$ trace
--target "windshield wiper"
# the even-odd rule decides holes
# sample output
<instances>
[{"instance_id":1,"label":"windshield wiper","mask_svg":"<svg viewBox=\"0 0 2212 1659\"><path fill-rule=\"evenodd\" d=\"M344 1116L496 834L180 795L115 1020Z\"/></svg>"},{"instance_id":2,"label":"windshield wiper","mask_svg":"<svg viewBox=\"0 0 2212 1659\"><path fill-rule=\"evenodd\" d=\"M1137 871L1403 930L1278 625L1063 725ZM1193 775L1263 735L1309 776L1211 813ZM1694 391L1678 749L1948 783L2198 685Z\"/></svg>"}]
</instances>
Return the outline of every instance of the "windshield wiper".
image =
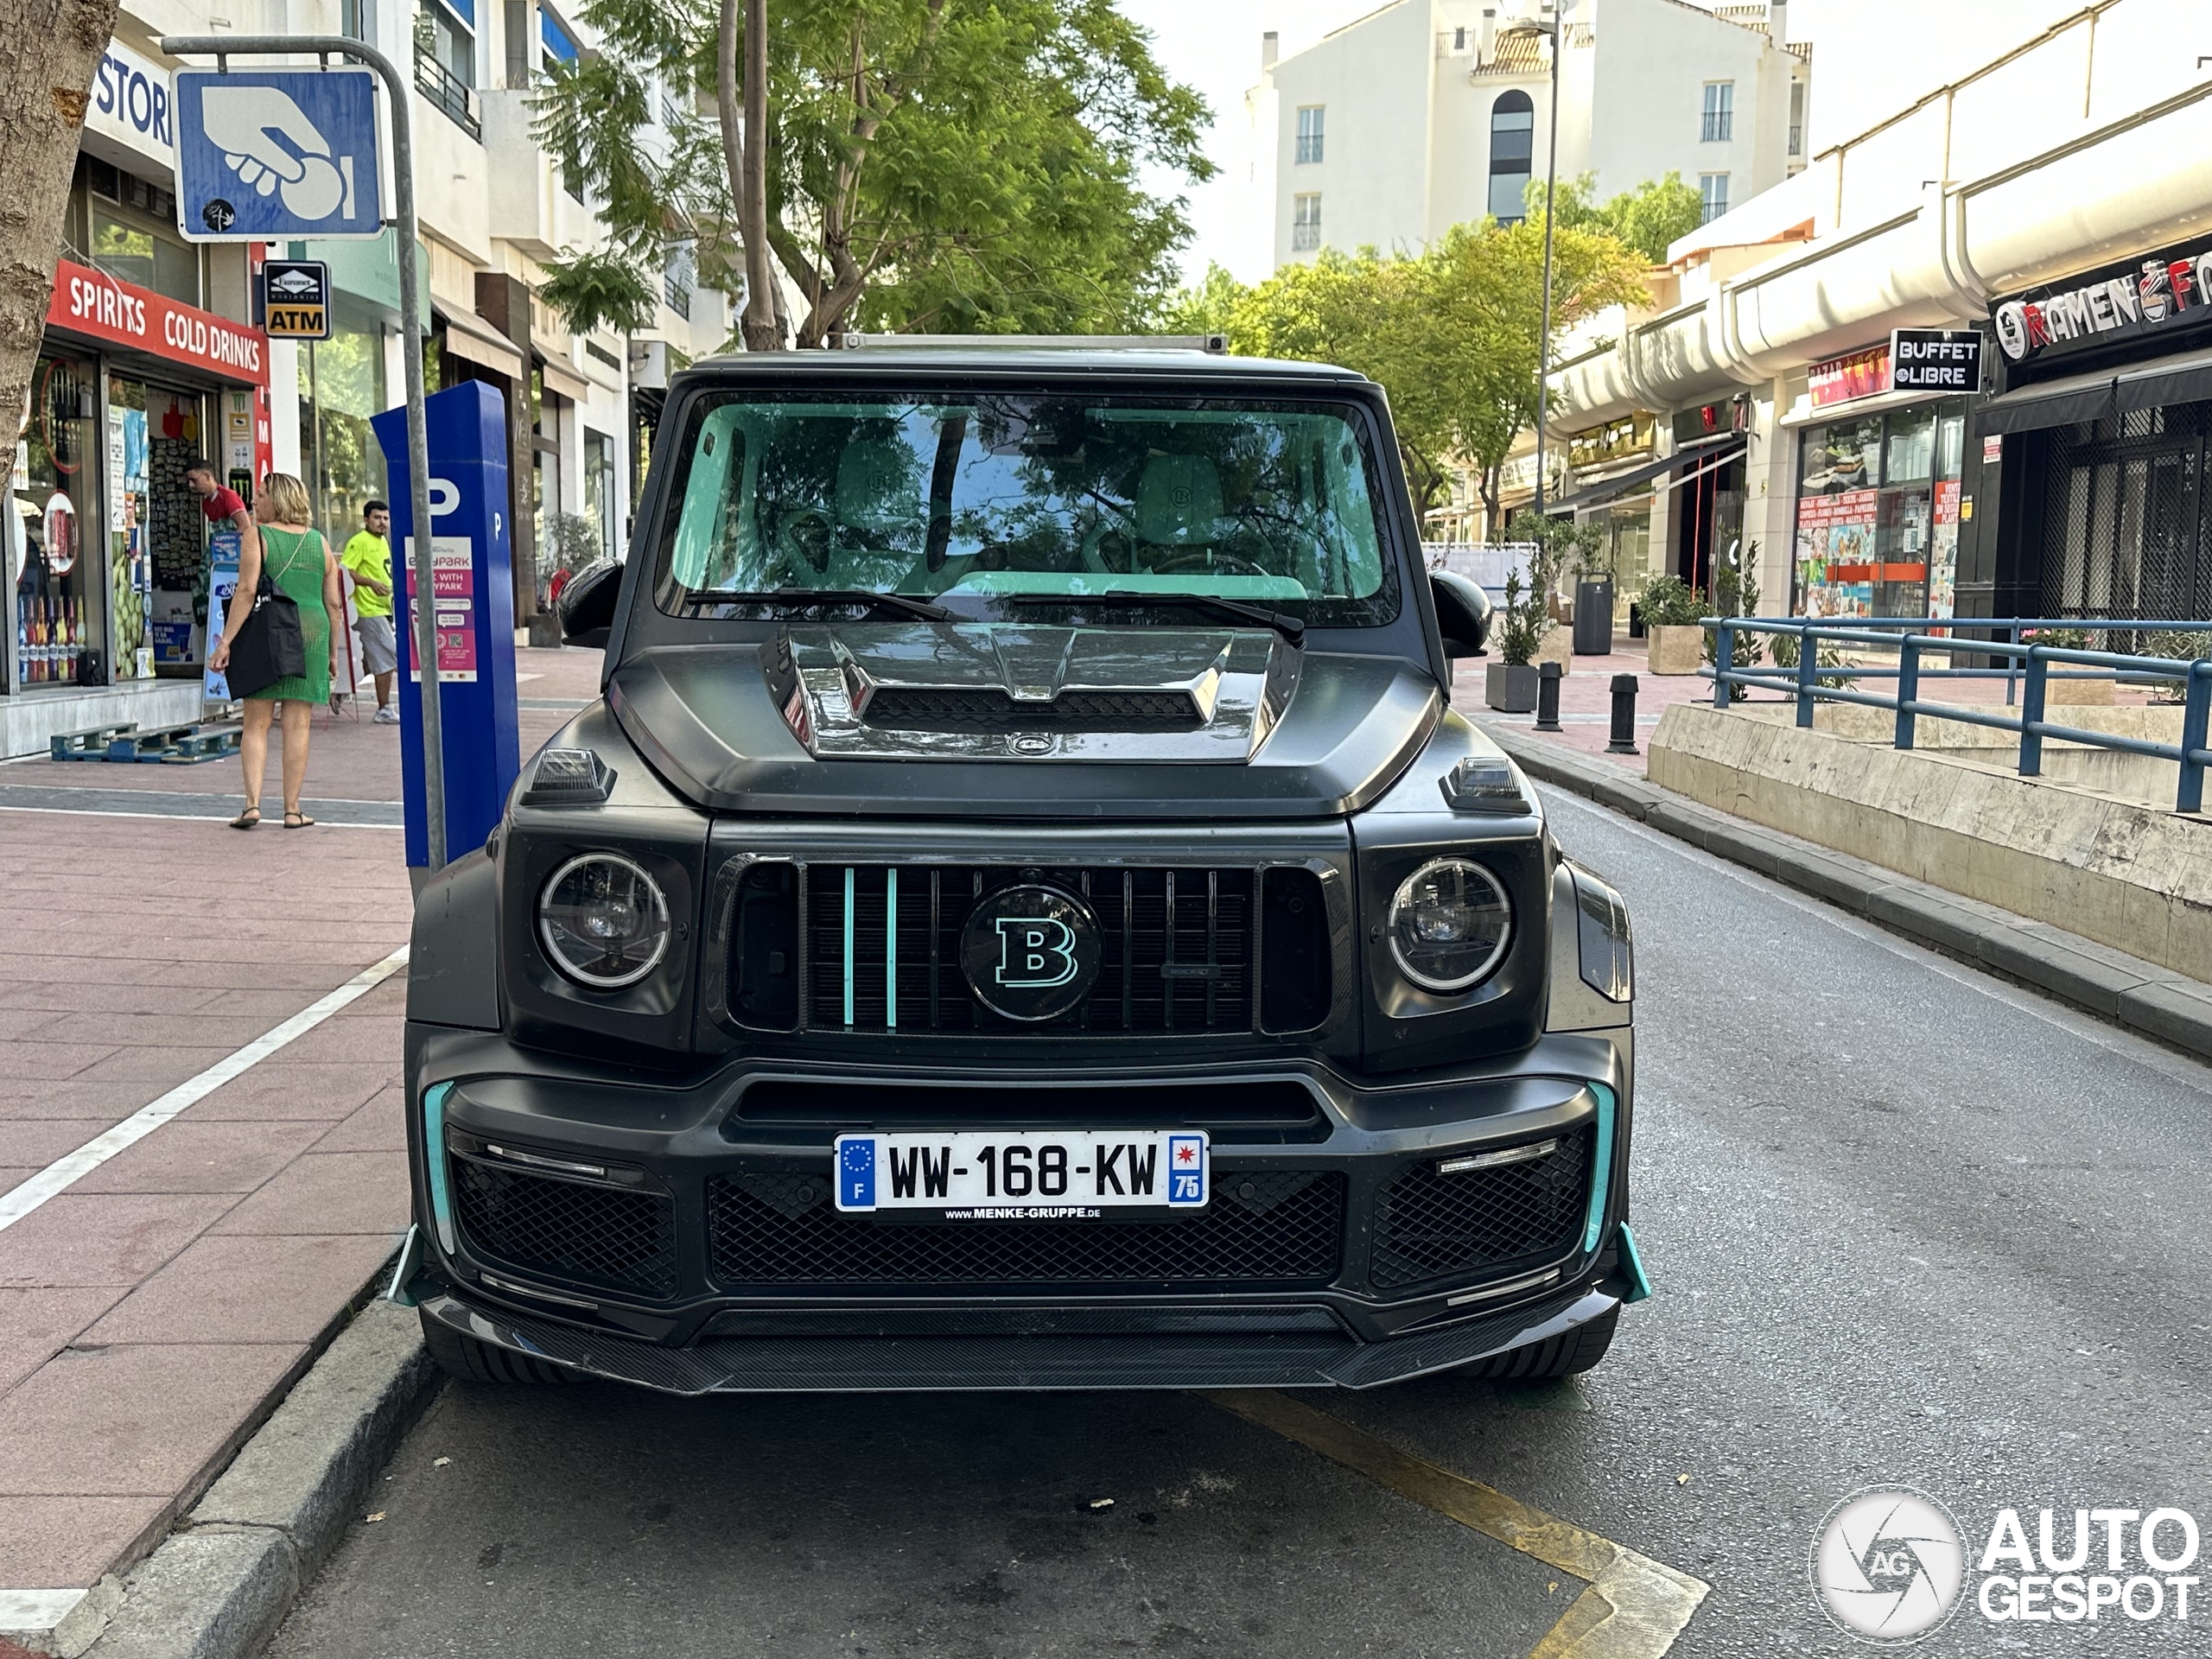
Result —
<instances>
[{"instance_id":1,"label":"windshield wiper","mask_svg":"<svg viewBox=\"0 0 2212 1659\"><path fill-rule=\"evenodd\" d=\"M1025 606L1097 604L1137 607L1159 608L1185 607L1210 611L1274 629L1294 645L1301 645L1306 625L1296 617L1216 595L1149 591L1110 590L1101 594L1072 595L1031 594L1007 595L1010 605Z\"/></svg>"},{"instance_id":2,"label":"windshield wiper","mask_svg":"<svg viewBox=\"0 0 2212 1659\"><path fill-rule=\"evenodd\" d=\"M785 588L772 591L694 592L685 601L686 609L721 603L769 603L798 607L819 605L850 605L888 608L933 621L954 620L956 613L926 601L898 593L859 589L818 589Z\"/></svg>"}]
</instances>

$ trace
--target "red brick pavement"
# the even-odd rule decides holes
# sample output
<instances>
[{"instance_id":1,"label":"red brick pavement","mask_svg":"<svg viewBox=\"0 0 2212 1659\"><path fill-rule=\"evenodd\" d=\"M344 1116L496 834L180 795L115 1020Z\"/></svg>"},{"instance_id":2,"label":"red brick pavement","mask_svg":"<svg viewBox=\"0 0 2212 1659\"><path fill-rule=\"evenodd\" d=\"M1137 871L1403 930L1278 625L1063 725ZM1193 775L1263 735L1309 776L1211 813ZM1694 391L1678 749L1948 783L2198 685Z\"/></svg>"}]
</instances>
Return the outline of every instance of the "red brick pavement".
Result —
<instances>
[{"instance_id":1,"label":"red brick pavement","mask_svg":"<svg viewBox=\"0 0 2212 1659\"><path fill-rule=\"evenodd\" d=\"M313 1357L391 1251L407 1217L400 1067L404 974L388 980L0 1231L0 1591L85 1588L151 1547ZM397 831L334 827L239 834L207 820L0 810L6 880L0 904L0 1192L4 1192L377 963L405 942L411 908ZM388 801L398 798L397 728L318 716L308 797ZM26 762L0 767L0 784L238 794L235 761L187 767ZM526 754L568 716L532 702L583 701L597 694L597 652L523 652L520 721Z\"/></svg>"}]
</instances>

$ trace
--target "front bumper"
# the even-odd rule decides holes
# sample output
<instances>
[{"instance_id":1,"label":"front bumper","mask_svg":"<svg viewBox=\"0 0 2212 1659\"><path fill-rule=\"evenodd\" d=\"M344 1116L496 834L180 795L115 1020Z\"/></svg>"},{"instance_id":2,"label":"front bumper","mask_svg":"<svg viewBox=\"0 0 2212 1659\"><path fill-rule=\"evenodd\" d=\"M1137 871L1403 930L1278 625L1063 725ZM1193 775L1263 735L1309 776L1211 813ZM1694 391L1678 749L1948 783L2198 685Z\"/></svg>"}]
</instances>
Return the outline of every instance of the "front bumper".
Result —
<instances>
[{"instance_id":1,"label":"front bumper","mask_svg":"<svg viewBox=\"0 0 2212 1659\"><path fill-rule=\"evenodd\" d=\"M480 1034L410 1026L410 1142L424 1260L410 1288L428 1317L465 1334L576 1370L673 1392L1052 1388L1373 1386L1480 1360L1605 1316L1637 1294L1637 1275L1621 1248L1630 1096L1626 1034L1548 1038L1509 1063L1372 1090L1306 1064L950 1076L941 1071L803 1068L746 1061L682 1084L612 1074ZM895 1224L836 1215L829 1205L830 1143L839 1128L912 1126L916 1113L957 1110L959 1128L1079 1123L1106 1103L1126 1121L1210 1129L1217 1198L1205 1217L1162 1222ZM808 1120L807 1101L836 1100L836 1122ZM1226 1103L1270 1100L1281 1109L1230 1113Z\"/></svg>"}]
</instances>

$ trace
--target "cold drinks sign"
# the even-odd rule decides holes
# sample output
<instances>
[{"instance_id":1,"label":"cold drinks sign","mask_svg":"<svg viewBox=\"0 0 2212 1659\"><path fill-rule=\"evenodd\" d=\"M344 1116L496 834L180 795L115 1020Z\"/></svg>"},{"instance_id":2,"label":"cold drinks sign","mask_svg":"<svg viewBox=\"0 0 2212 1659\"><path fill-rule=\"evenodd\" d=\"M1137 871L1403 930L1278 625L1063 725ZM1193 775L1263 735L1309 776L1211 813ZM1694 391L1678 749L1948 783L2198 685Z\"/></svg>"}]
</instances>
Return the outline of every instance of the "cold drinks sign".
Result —
<instances>
[{"instance_id":1,"label":"cold drinks sign","mask_svg":"<svg viewBox=\"0 0 2212 1659\"><path fill-rule=\"evenodd\" d=\"M1900 329L1893 331L1889 351L1891 389L1895 391L1938 392L1970 396L1981 391L1982 334L1974 330Z\"/></svg>"}]
</instances>

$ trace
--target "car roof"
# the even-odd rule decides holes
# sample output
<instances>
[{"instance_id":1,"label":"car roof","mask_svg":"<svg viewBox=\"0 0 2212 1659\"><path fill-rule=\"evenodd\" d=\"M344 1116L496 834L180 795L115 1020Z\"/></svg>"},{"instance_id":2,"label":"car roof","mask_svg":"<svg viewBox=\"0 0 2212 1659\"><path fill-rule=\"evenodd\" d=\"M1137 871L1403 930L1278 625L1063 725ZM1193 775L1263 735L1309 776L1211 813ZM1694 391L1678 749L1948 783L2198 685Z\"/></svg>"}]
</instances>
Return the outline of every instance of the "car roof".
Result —
<instances>
[{"instance_id":1,"label":"car roof","mask_svg":"<svg viewBox=\"0 0 2212 1659\"><path fill-rule=\"evenodd\" d=\"M896 346L872 345L862 350L729 353L701 359L683 372L687 376L715 378L792 375L849 378L1013 377L1031 379L1065 376L1074 378L1195 378L1363 385L1372 384L1357 372L1332 365L1179 350L1082 347Z\"/></svg>"}]
</instances>

